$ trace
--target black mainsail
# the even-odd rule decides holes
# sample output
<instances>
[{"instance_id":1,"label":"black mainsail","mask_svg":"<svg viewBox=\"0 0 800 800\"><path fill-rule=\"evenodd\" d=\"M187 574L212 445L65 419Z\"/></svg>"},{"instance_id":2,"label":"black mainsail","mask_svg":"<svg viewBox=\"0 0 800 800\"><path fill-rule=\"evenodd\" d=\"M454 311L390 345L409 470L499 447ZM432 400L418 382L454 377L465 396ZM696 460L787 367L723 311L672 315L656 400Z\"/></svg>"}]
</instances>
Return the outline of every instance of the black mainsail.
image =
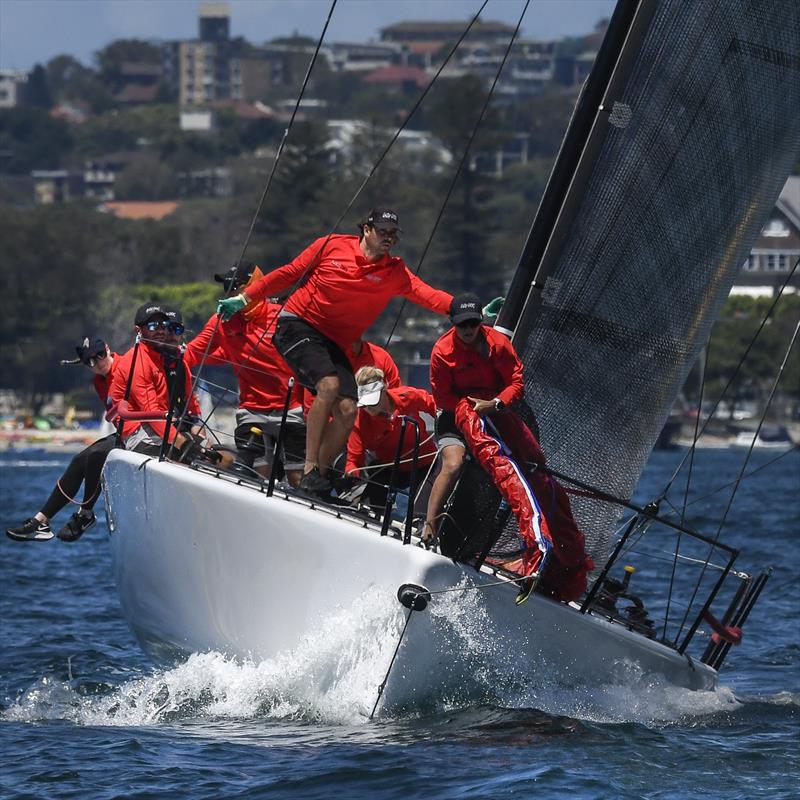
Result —
<instances>
[{"instance_id":1,"label":"black mainsail","mask_svg":"<svg viewBox=\"0 0 800 800\"><path fill-rule=\"evenodd\" d=\"M538 420L542 443L552 468L617 496L630 497L678 392L793 165L800 159L800 5L794 0L620 0L595 68L577 107L529 237L498 325L514 331L514 341L526 368L526 400ZM599 564L605 559L619 508L579 495L572 505L587 538L587 547Z\"/></svg>"}]
</instances>

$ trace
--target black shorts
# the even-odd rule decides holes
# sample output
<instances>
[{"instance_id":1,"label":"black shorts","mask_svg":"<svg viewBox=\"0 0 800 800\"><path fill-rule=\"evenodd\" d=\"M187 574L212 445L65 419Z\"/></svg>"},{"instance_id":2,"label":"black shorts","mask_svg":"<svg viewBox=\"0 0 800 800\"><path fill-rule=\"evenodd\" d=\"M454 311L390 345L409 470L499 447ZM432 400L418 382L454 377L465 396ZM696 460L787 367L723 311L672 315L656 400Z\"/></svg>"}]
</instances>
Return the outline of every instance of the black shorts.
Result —
<instances>
[{"instance_id":1,"label":"black shorts","mask_svg":"<svg viewBox=\"0 0 800 800\"><path fill-rule=\"evenodd\" d=\"M437 416L435 424L435 433L437 444L439 450L451 445L459 445L466 448L466 442L462 433L456 424L455 413L451 411L442 410Z\"/></svg>"},{"instance_id":2,"label":"black shorts","mask_svg":"<svg viewBox=\"0 0 800 800\"><path fill-rule=\"evenodd\" d=\"M351 363L340 347L304 320L296 317L279 317L278 324L272 342L294 373L301 384L316 394L316 385L324 377L335 375L339 378L339 396L357 400L357 388Z\"/></svg>"}]
</instances>

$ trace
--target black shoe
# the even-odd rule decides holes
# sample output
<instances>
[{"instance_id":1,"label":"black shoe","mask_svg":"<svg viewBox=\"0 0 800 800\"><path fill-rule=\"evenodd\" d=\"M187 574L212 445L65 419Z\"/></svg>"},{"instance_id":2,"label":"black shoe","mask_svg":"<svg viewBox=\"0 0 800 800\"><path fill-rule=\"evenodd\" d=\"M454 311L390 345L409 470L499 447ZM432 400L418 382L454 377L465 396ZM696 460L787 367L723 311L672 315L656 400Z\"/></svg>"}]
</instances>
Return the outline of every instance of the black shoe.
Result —
<instances>
[{"instance_id":1,"label":"black shoe","mask_svg":"<svg viewBox=\"0 0 800 800\"><path fill-rule=\"evenodd\" d=\"M47 541L55 537L50 527L48 522L41 522L35 518L30 518L21 525L15 528L7 529L6 533L9 538L19 541Z\"/></svg>"},{"instance_id":2,"label":"black shoe","mask_svg":"<svg viewBox=\"0 0 800 800\"><path fill-rule=\"evenodd\" d=\"M332 487L331 481L327 478L321 475L318 467L314 467L310 472L304 474L298 487L298 491L309 496L325 500L330 500Z\"/></svg>"},{"instance_id":3,"label":"black shoe","mask_svg":"<svg viewBox=\"0 0 800 800\"><path fill-rule=\"evenodd\" d=\"M70 542L75 541L81 537L84 532L95 524L96 518L94 512L90 510L87 514L79 511L73 514L65 525L59 531L57 535L60 540Z\"/></svg>"}]
</instances>

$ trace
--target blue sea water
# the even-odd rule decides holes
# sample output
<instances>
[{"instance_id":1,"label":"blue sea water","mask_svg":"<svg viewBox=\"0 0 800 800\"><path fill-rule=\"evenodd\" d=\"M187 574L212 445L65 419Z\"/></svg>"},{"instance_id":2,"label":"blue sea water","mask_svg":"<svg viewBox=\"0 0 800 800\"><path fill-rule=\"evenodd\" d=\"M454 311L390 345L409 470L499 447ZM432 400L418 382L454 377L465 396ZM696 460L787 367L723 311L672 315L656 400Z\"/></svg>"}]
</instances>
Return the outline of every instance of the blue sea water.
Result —
<instances>
[{"instance_id":1,"label":"blue sea water","mask_svg":"<svg viewBox=\"0 0 800 800\"><path fill-rule=\"evenodd\" d=\"M729 653L718 692L658 691L618 688L587 704L557 693L530 708L515 702L429 709L396 719L368 722L347 697L293 696L294 684L267 665L239 665L216 654L202 654L171 670L152 665L139 649L121 614L112 577L104 519L75 544L0 542L0 733L2 748L0 795L4 798L429 798L541 797L602 798L796 798L800 792L800 596L798 538L800 531L800 452L777 459L775 452L756 452L730 511L722 537L742 550L738 565L752 572L773 564L774 574L747 624L743 644ZM4 529L36 511L69 457L43 453L0 453L0 521ZM699 450L694 466L696 495L703 495L737 478L744 450ZM653 499L670 478L681 452L654 453L637 491L638 501ZM731 495L729 488L691 506L696 518L713 528Z\"/></svg>"}]
</instances>

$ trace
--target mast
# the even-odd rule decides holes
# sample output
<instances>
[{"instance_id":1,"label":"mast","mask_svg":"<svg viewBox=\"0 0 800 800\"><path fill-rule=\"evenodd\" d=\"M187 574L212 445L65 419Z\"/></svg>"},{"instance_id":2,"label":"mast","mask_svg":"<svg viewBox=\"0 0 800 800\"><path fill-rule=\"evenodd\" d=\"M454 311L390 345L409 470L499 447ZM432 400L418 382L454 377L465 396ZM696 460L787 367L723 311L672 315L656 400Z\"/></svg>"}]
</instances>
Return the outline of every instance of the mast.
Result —
<instances>
[{"instance_id":1,"label":"mast","mask_svg":"<svg viewBox=\"0 0 800 800\"><path fill-rule=\"evenodd\" d=\"M532 225L526 240L513 278L495 327L507 335L517 337L515 331L524 310L538 305L547 272L547 262L553 263L565 236L570 214L593 156L601 145L602 135L612 110L614 94L626 79L631 62L648 29L656 4L647 0L618 0L604 38L590 73L582 89Z\"/></svg>"}]
</instances>

